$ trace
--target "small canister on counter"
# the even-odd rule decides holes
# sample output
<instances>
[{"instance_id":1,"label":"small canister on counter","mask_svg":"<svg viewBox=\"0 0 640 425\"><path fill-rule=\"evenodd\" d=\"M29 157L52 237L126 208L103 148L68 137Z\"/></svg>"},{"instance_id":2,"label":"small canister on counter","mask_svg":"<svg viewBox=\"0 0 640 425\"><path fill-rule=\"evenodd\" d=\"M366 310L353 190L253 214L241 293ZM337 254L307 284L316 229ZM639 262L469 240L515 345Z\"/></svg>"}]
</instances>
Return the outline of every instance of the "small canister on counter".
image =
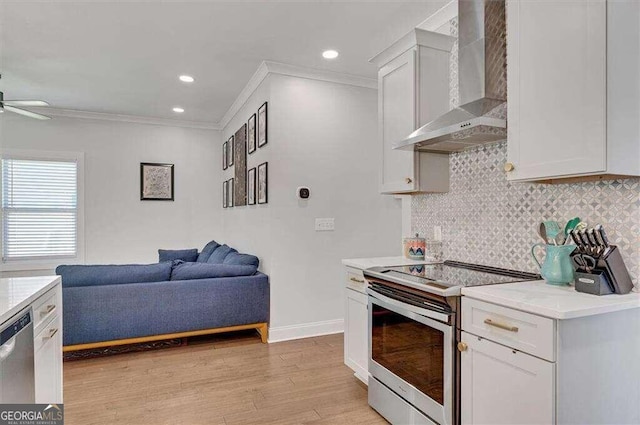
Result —
<instances>
[{"instance_id":1,"label":"small canister on counter","mask_svg":"<svg viewBox=\"0 0 640 425\"><path fill-rule=\"evenodd\" d=\"M403 243L404 249L404 254L405 258L415 260L424 260L425 256L426 242L425 238L420 238L418 233L416 233L415 237L405 238Z\"/></svg>"}]
</instances>

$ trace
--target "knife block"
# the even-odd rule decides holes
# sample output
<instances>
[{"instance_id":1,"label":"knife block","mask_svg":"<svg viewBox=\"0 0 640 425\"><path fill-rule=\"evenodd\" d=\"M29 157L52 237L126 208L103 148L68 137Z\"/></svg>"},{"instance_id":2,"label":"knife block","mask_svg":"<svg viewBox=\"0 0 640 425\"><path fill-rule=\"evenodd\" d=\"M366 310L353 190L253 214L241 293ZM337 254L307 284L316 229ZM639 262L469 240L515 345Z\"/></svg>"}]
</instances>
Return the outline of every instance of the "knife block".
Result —
<instances>
[{"instance_id":1,"label":"knife block","mask_svg":"<svg viewBox=\"0 0 640 425\"><path fill-rule=\"evenodd\" d=\"M613 293L613 292L607 278L605 270L595 270L591 273L577 271L574 286L576 291L596 295L607 295Z\"/></svg>"},{"instance_id":2,"label":"knife block","mask_svg":"<svg viewBox=\"0 0 640 425\"><path fill-rule=\"evenodd\" d=\"M607 255L598 259L597 267L605 271L609 282L614 292L618 294L625 294L630 292L633 288L633 284L627 268L623 260L618 247L614 245L610 245L611 250L607 254Z\"/></svg>"}]
</instances>

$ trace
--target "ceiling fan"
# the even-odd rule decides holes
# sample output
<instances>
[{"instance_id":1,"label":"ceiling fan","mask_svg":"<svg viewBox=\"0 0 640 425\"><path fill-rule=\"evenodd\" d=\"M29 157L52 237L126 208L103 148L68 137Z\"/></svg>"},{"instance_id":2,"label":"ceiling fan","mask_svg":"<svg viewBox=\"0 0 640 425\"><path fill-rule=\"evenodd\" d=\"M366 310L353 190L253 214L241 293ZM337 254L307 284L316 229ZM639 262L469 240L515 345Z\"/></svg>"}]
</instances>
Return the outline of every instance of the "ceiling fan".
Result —
<instances>
[{"instance_id":1,"label":"ceiling fan","mask_svg":"<svg viewBox=\"0 0 640 425\"><path fill-rule=\"evenodd\" d=\"M50 117L20 108L18 106L24 107L35 106L46 106L50 105L47 102L39 100L4 100L4 94L0 90L0 113L7 111L12 112L32 118L43 120L51 119Z\"/></svg>"}]
</instances>

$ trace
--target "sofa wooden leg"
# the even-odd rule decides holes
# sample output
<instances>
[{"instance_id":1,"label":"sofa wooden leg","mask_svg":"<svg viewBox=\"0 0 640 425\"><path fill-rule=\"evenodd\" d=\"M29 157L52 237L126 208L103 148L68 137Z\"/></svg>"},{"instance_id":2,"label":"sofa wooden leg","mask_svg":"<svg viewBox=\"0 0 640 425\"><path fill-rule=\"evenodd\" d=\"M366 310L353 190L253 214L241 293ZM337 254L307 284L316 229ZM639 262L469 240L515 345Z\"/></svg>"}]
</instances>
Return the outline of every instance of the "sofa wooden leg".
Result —
<instances>
[{"instance_id":1,"label":"sofa wooden leg","mask_svg":"<svg viewBox=\"0 0 640 425\"><path fill-rule=\"evenodd\" d=\"M257 329L261 337L262 344L263 343L267 343L268 339L268 324L266 323L262 323Z\"/></svg>"}]
</instances>

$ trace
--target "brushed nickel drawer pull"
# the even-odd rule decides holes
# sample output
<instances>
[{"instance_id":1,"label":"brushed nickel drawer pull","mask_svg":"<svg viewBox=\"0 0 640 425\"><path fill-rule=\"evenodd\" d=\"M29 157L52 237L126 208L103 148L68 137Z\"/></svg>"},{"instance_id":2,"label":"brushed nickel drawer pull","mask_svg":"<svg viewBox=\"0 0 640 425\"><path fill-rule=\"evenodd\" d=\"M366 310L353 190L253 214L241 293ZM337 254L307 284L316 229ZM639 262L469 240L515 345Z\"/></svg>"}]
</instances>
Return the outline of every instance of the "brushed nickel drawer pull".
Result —
<instances>
[{"instance_id":1,"label":"brushed nickel drawer pull","mask_svg":"<svg viewBox=\"0 0 640 425\"><path fill-rule=\"evenodd\" d=\"M48 305L45 310L40 312L41 317L42 316L45 316L52 312L54 309L55 311L56 305L54 304L50 305Z\"/></svg>"},{"instance_id":2,"label":"brushed nickel drawer pull","mask_svg":"<svg viewBox=\"0 0 640 425\"><path fill-rule=\"evenodd\" d=\"M354 282L361 283L365 283L365 281L363 280L358 279L354 277L351 277L350 280Z\"/></svg>"},{"instance_id":3,"label":"brushed nickel drawer pull","mask_svg":"<svg viewBox=\"0 0 640 425\"><path fill-rule=\"evenodd\" d=\"M505 330L512 332L518 332L519 328L515 326L511 326L499 323L494 322L490 319L485 319L484 322L485 324L499 328Z\"/></svg>"},{"instance_id":4,"label":"brushed nickel drawer pull","mask_svg":"<svg viewBox=\"0 0 640 425\"><path fill-rule=\"evenodd\" d=\"M44 337L43 336L43 340L49 339L53 338L58 331L58 328L52 328L54 329L49 329L49 335L48 335Z\"/></svg>"}]
</instances>

